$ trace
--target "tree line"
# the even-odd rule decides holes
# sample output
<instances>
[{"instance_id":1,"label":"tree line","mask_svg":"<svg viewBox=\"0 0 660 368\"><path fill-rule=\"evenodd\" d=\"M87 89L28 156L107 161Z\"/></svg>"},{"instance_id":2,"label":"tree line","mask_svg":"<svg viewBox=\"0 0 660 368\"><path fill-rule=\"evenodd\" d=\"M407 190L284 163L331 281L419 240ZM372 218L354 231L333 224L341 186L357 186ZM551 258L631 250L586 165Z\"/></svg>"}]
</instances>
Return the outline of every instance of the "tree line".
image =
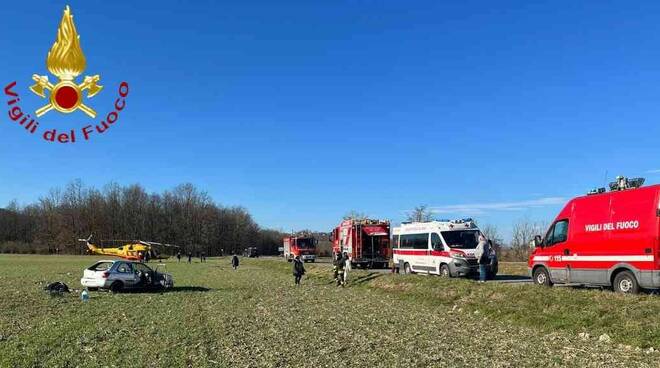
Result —
<instances>
[{"instance_id":1,"label":"tree line","mask_svg":"<svg viewBox=\"0 0 660 368\"><path fill-rule=\"evenodd\" d=\"M193 184L182 184L161 193L149 193L139 184L123 186L113 183L105 185L101 190L84 185L79 179L62 188L54 188L33 203L23 206L13 201L4 209L0 209L0 251L23 253L64 253L77 254L84 251L84 244L77 242L77 238L85 238L92 234L93 240L112 239L145 240L178 245L183 253L190 251L194 253L203 252L210 256L241 252L248 247L257 247L262 254L277 254L283 234L279 231L260 228L246 209L242 207L225 207L218 204L205 192L198 189Z\"/></svg>"},{"instance_id":2,"label":"tree line","mask_svg":"<svg viewBox=\"0 0 660 368\"><path fill-rule=\"evenodd\" d=\"M198 189L193 184L182 184L161 193L149 193L139 184L124 186L113 183L105 185L101 190L84 185L81 180L75 180L63 188L54 188L33 203L23 206L14 201L5 208L0 208L0 252L21 253L60 253L79 254L85 252L85 245L77 240L93 234L93 240L111 239L144 240L178 245L184 254L190 251L194 253L203 252L210 256L242 252L246 247L257 247L260 254L277 255L283 237L289 235L279 231L261 228L244 207L226 207L218 204L205 192ZM535 234L542 234L546 225L525 220L521 220L514 224L511 241L506 245L496 226L481 224L480 228L494 243L502 260L526 260L529 251L528 242ZM407 221L429 221L433 216L428 206L420 205L407 214ZM319 240L319 250L322 254L332 248L325 233L313 233ZM344 218L366 218L365 214L355 210L348 213Z\"/></svg>"}]
</instances>

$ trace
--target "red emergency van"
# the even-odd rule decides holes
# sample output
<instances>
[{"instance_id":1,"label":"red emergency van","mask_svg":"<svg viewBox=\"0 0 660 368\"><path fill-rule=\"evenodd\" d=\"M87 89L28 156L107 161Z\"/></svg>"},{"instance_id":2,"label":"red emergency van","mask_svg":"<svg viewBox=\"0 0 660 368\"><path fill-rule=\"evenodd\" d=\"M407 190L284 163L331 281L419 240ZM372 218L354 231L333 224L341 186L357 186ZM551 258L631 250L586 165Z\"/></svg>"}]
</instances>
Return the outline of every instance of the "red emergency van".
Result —
<instances>
[{"instance_id":1,"label":"red emergency van","mask_svg":"<svg viewBox=\"0 0 660 368\"><path fill-rule=\"evenodd\" d=\"M637 188L620 188L607 193L603 188L594 194L575 198L569 201L550 226L544 238L537 236L533 241L534 249L529 258L528 267L530 275L536 284L549 286L555 283L576 284L613 287L615 291L626 293L636 293L641 288L660 288L660 184Z\"/></svg>"}]
</instances>

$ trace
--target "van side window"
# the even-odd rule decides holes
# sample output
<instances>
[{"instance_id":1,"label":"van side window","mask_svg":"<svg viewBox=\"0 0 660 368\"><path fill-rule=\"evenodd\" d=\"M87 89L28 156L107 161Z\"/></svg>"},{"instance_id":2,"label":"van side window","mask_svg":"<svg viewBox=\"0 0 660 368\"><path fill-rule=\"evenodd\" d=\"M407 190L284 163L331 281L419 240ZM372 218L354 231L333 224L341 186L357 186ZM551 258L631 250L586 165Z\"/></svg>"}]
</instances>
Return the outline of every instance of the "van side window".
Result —
<instances>
[{"instance_id":1,"label":"van side window","mask_svg":"<svg viewBox=\"0 0 660 368\"><path fill-rule=\"evenodd\" d=\"M417 249L428 249L428 240L429 234L425 233L423 234L404 234L400 236L400 242L399 244L400 248Z\"/></svg>"},{"instance_id":2,"label":"van side window","mask_svg":"<svg viewBox=\"0 0 660 368\"><path fill-rule=\"evenodd\" d=\"M568 220L561 220L555 224L553 234L553 244L564 242L567 240L568 230Z\"/></svg>"},{"instance_id":3,"label":"van side window","mask_svg":"<svg viewBox=\"0 0 660 368\"><path fill-rule=\"evenodd\" d=\"M415 237L416 237L415 244L415 249L428 249L428 245L429 233L425 233L423 234L416 234Z\"/></svg>"},{"instance_id":4,"label":"van side window","mask_svg":"<svg viewBox=\"0 0 660 368\"><path fill-rule=\"evenodd\" d=\"M404 235L400 235L399 248L413 248L412 235L406 234Z\"/></svg>"},{"instance_id":5,"label":"van side window","mask_svg":"<svg viewBox=\"0 0 660 368\"><path fill-rule=\"evenodd\" d=\"M567 240L568 230L568 220L559 220L549 229L544 242L545 246L551 246L555 244L564 242Z\"/></svg>"},{"instance_id":6,"label":"van side window","mask_svg":"<svg viewBox=\"0 0 660 368\"><path fill-rule=\"evenodd\" d=\"M444 248L441 240L439 234L435 233L431 233L431 245L433 250L444 250Z\"/></svg>"},{"instance_id":7,"label":"van side window","mask_svg":"<svg viewBox=\"0 0 660 368\"><path fill-rule=\"evenodd\" d=\"M392 242L392 247L395 248L399 248L399 235L393 235Z\"/></svg>"}]
</instances>

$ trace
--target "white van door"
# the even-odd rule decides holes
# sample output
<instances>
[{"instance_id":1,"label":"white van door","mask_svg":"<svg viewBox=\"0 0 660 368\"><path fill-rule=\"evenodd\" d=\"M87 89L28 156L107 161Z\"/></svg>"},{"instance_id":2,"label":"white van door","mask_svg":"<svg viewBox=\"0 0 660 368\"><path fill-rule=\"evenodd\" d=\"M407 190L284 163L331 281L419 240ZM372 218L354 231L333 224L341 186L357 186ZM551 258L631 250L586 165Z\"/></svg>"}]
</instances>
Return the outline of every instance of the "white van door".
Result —
<instances>
[{"instance_id":1,"label":"white van door","mask_svg":"<svg viewBox=\"0 0 660 368\"><path fill-rule=\"evenodd\" d=\"M429 233L425 233L421 234L416 234L415 244L419 254L418 259L418 263L415 268L415 271L420 272L424 272L428 273L433 272L433 257L431 256L430 235Z\"/></svg>"},{"instance_id":2,"label":"white van door","mask_svg":"<svg viewBox=\"0 0 660 368\"><path fill-rule=\"evenodd\" d=\"M445 251L445 247L443 243L439 234L434 232L430 234L429 262L429 264L432 268L429 273L439 274L439 268L441 261L441 257L436 253Z\"/></svg>"},{"instance_id":3,"label":"white van door","mask_svg":"<svg viewBox=\"0 0 660 368\"><path fill-rule=\"evenodd\" d=\"M419 233L417 234L401 234L400 237L399 249L401 256L398 258L409 264L414 272L429 272L429 260L430 256L429 247L429 233Z\"/></svg>"}]
</instances>

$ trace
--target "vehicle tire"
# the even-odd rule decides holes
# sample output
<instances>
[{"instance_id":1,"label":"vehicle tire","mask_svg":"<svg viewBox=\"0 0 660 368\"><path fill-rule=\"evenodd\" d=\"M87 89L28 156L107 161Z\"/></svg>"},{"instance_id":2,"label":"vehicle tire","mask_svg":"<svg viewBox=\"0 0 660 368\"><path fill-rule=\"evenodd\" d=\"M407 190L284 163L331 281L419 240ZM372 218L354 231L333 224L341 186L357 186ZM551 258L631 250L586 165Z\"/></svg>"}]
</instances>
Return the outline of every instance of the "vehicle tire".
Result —
<instances>
[{"instance_id":1,"label":"vehicle tire","mask_svg":"<svg viewBox=\"0 0 660 368\"><path fill-rule=\"evenodd\" d=\"M123 287L123 283L120 281L115 281L111 284L110 289L110 291L114 293L117 293L122 291Z\"/></svg>"},{"instance_id":2,"label":"vehicle tire","mask_svg":"<svg viewBox=\"0 0 660 368\"><path fill-rule=\"evenodd\" d=\"M409 263L405 263L404 266L404 274L412 274L413 272L411 268Z\"/></svg>"},{"instance_id":3,"label":"vehicle tire","mask_svg":"<svg viewBox=\"0 0 660 368\"><path fill-rule=\"evenodd\" d=\"M552 286L552 282L550 278L549 274L545 267L539 267L533 271L533 281L536 285L550 287L548 286Z\"/></svg>"},{"instance_id":4,"label":"vehicle tire","mask_svg":"<svg viewBox=\"0 0 660 368\"><path fill-rule=\"evenodd\" d=\"M639 286L637 281L633 273L629 271L621 271L615 276L613 284L613 288L615 292L633 294L637 294L639 291Z\"/></svg>"},{"instance_id":5,"label":"vehicle tire","mask_svg":"<svg viewBox=\"0 0 660 368\"><path fill-rule=\"evenodd\" d=\"M446 264L442 264L439 269L439 276L445 278L449 278L451 277L451 273L448 265Z\"/></svg>"}]
</instances>

